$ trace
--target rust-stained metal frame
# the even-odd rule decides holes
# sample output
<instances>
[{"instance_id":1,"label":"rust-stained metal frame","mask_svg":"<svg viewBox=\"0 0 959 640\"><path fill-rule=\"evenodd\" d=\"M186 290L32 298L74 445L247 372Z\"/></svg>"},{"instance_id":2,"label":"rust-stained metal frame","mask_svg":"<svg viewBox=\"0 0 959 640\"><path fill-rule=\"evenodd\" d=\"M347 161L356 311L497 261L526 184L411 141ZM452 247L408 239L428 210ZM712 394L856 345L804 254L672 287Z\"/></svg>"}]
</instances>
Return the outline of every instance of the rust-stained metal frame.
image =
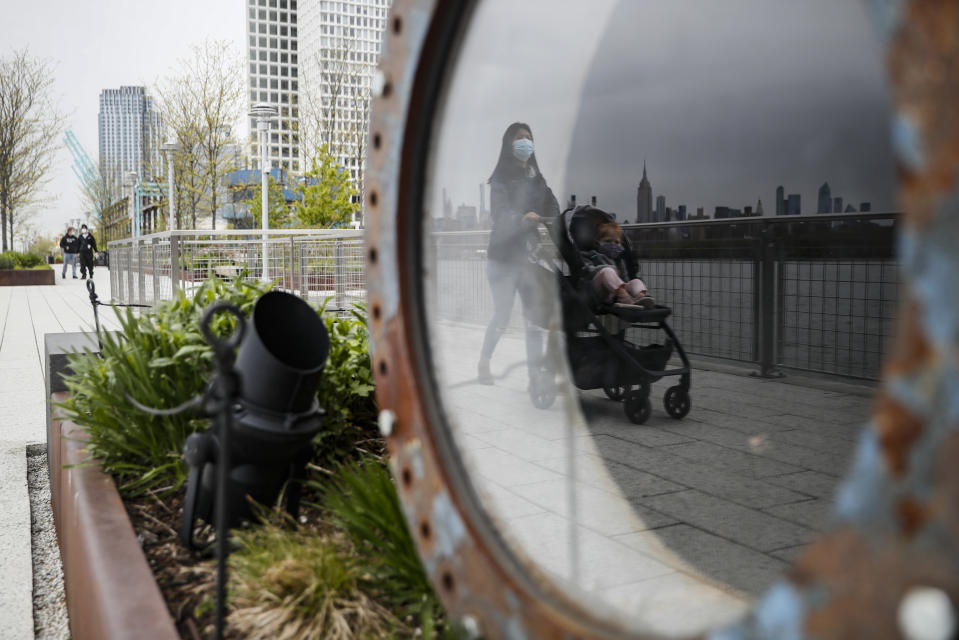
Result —
<instances>
[{"instance_id":1,"label":"rust-stained metal frame","mask_svg":"<svg viewBox=\"0 0 959 640\"><path fill-rule=\"evenodd\" d=\"M834 529L810 545L792 569L759 600L752 613L736 625L709 634L715 639L818 637L900 637L898 617L912 588L930 587L947 596L954 616L959 590L959 285L959 2L948 0L871 0L871 10L886 41L889 73L897 110L891 129L900 169L903 216L900 259L907 285L896 344L886 366L872 417L859 442L851 471L842 483L836 505ZM423 311L420 219L432 122L448 70L473 3L438 0L395 0L387 25L372 118L366 182L368 295L381 428L388 441L392 466L406 514L430 578L449 614L473 637L506 638L634 637L609 619L603 619L544 578L536 567L508 549L479 504L447 429L430 364Z\"/></svg>"}]
</instances>

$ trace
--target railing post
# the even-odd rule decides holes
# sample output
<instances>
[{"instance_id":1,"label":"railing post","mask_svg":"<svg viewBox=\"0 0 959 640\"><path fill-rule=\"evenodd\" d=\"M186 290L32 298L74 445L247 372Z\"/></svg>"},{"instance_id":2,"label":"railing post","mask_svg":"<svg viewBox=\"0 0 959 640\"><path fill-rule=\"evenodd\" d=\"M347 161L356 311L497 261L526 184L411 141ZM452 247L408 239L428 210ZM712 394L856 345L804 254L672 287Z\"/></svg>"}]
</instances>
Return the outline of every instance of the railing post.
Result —
<instances>
[{"instance_id":1,"label":"railing post","mask_svg":"<svg viewBox=\"0 0 959 640\"><path fill-rule=\"evenodd\" d=\"M295 265L296 247L294 238L291 234L289 238L290 242L289 267L289 273L290 283L289 288L291 293L296 293L297 289L295 278Z\"/></svg>"},{"instance_id":2,"label":"railing post","mask_svg":"<svg viewBox=\"0 0 959 640\"><path fill-rule=\"evenodd\" d=\"M152 296L154 304L160 301L160 283L157 261L157 250L159 243L159 238L154 237L151 241L151 254L152 284Z\"/></svg>"},{"instance_id":3,"label":"railing post","mask_svg":"<svg viewBox=\"0 0 959 640\"><path fill-rule=\"evenodd\" d=\"M145 275L143 254L145 247L145 243L141 240L137 240L137 265L138 287L138 304L145 304Z\"/></svg>"},{"instance_id":4,"label":"railing post","mask_svg":"<svg viewBox=\"0 0 959 640\"><path fill-rule=\"evenodd\" d=\"M134 291L134 271L133 267L134 261L134 253L136 245L136 241L131 239L130 243L127 249L127 257L126 261L127 275L127 288L123 302L130 303L133 301Z\"/></svg>"},{"instance_id":5,"label":"railing post","mask_svg":"<svg viewBox=\"0 0 959 640\"><path fill-rule=\"evenodd\" d=\"M108 256L108 271L110 275L110 287L111 301L114 301L118 299L117 292L118 278L113 264L110 261ZM109 243L107 246L107 255L109 256L115 249L111 249Z\"/></svg>"},{"instance_id":6,"label":"railing post","mask_svg":"<svg viewBox=\"0 0 959 640\"><path fill-rule=\"evenodd\" d=\"M776 329L778 322L776 287L776 246L777 242L771 225L764 223L760 239L759 271L760 287L759 305L760 309L758 321L759 333L758 376L763 377L782 377L782 373L777 369L776 339Z\"/></svg>"},{"instance_id":7,"label":"railing post","mask_svg":"<svg viewBox=\"0 0 959 640\"><path fill-rule=\"evenodd\" d=\"M337 309L341 310L345 309L345 255L343 243L341 239L337 239L334 244L334 284L335 302Z\"/></svg>"},{"instance_id":8,"label":"railing post","mask_svg":"<svg viewBox=\"0 0 959 640\"><path fill-rule=\"evenodd\" d=\"M174 300L176 298L179 286L180 270L180 265L179 244L177 236L171 233L170 238L170 255L171 267L170 271L171 283L171 292Z\"/></svg>"}]
</instances>

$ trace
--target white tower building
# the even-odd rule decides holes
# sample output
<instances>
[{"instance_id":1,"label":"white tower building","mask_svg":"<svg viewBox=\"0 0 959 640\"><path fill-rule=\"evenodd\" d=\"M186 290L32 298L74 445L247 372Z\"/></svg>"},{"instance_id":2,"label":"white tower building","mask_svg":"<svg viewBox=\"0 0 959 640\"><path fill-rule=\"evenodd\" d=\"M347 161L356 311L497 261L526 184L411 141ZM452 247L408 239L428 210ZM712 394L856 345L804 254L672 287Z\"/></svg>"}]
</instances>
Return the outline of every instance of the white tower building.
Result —
<instances>
[{"instance_id":1,"label":"white tower building","mask_svg":"<svg viewBox=\"0 0 959 640\"><path fill-rule=\"evenodd\" d=\"M103 89L99 97L98 132L99 166L102 175L117 193L121 192L123 176L134 171L142 181L151 177L151 167L159 167L160 117L154 109L153 99L147 95L144 86L125 86L118 89Z\"/></svg>"},{"instance_id":2,"label":"white tower building","mask_svg":"<svg viewBox=\"0 0 959 640\"><path fill-rule=\"evenodd\" d=\"M325 143L339 163L348 170L355 186L362 193L363 166L369 126L370 90L381 48L381 44L391 0L300 0L299 19L300 30L301 128L303 136L302 157L305 171L318 148Z\"/></svg>"},{"instance_id":3,"label":"white tower building","mask_svg":"<svg viewBox=\"0 0 959 640\"><path fill-rule=\"evenodd\" d=\"M268 156L271 166L297 172L301 171L299 130L297 0L247 0L248 103L250 107L257 103L266 103L277 107L279 116L271 125L268 141ZM256 123L250 118L250 156L254 168L259 168L260 153L257 141Z\"/></svg>"}]
</instances>

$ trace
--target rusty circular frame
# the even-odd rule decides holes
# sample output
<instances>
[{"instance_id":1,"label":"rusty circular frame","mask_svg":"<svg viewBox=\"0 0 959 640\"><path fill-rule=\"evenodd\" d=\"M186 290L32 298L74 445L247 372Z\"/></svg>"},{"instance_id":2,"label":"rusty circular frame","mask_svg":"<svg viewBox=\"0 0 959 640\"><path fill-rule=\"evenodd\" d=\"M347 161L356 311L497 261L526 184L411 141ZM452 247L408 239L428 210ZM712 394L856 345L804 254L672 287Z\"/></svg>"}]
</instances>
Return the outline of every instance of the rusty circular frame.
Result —
<instances>
[{"instance_id":1,"label":"rusty circular frame","mask_svg":"<svg viewBox=\"0 0 959 640\"><path fill-rule=\"evenodd\" d=\"M902 229L910 253L903 266L909 290L903 304L895 347L887 361L871 424L863 433L851 471L842 488L836 529L817 539L744 620L722 631L724 638L775 638L791 633L824 637L898 637L897 606L911 587L925 584L945 591L954 606L959 600L959 475L951 463L959 453L959 428L950 433L942 394L959 393L959 383L943 372L941 343L928 334L932 302L914 293L930 283L948 298L949 290L922 261L924 247L940 251L946 231L945 251L959 253L959 232L950 246L947 232L958 231L956 180L959 165L959 73L959 3L940 0L875 3L872 11L887 42L889 76L897 109L893 130L901 177ZM436 0L395 0L388 20L373 109L366 181L368 297L381 430L387 438L393 471L408 522L429 576L448 613L472 637L604 638L635 637L608 619L602 619L544 578L536 567L508 548L482 509L445 426L425 340L419 264L421 202L431 125L453 49L466 25L471 3ZM940 391L910 396L903 388L928 389L939 380ZM958 295L950 303L959 318ZM959 261L952 275L959 281Z\"/></svg>"}]
</instances>

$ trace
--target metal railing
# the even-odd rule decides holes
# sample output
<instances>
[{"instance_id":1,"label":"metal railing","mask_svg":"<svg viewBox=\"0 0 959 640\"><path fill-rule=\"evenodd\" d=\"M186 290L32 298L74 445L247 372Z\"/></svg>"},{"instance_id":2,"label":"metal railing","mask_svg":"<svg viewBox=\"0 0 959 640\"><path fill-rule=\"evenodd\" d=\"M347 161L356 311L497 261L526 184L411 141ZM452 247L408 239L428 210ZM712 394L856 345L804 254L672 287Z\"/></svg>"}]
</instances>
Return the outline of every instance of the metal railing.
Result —
<instances>
[{"instance_id":1,"label":"metal railing","mask_svg":"<svg viewBox=\"0 0 959 640\"><path fill-rule=\"evenodd\" d=\"M229 279L240 277L250 280L260 280L263 274L263 232L259 230L191 230L167 232L110 242L108 246L111 278L111 298L116 302L152 305L175 298L177 290L188 293L210 277ZM365 270L362 232L350 230L292 230L270 230L266 241L268 260L266 275L278 288L294 293L311 302L330 300L330 308L346 310L355 302L366 302Z\"/></svg>"},{"instance_id":2,"label":"metal railing","mask_svg":"<svg viewBox=\"0 0 959 640\"><path fill-rule=\"evenodd\" d=\"M884 348L891 337L899 286L899 273L893 256L896 213L854 213L793 216L778 216L623 225L640 265L640 275L656 299L674 310L669 322L689 353L755 364L762 375L777 375L780 367L869 379L877 378ZM451 321L484 324L492 316L492 298L486 278L486 250L488 231L433 232L431 246L435 291L443 296L442 315ZM643 343L663 339L636 329L631 338ZM523 326L518 300L509 326L514 330Z\"/></svg>"}]
</instances>

